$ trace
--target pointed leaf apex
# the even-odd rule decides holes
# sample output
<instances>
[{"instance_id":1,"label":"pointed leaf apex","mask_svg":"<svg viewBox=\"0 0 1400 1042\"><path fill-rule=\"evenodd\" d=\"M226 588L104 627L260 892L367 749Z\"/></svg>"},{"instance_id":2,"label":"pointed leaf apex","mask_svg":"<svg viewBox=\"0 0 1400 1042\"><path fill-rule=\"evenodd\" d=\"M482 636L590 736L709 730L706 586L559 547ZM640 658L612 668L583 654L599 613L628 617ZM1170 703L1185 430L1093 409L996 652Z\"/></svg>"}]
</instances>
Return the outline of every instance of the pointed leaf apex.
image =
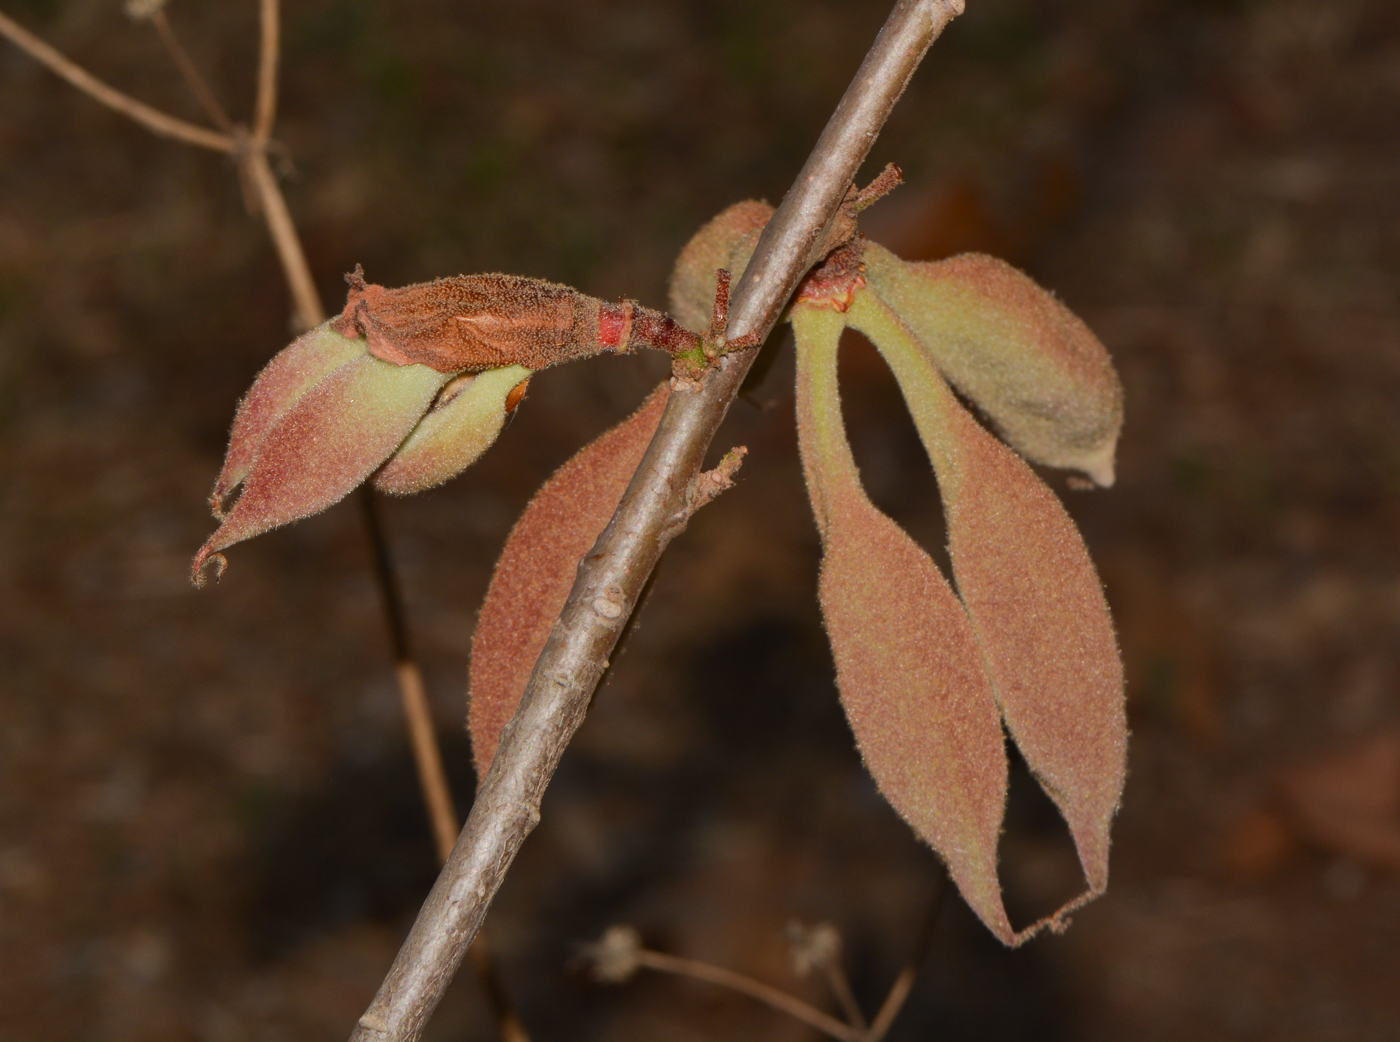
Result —
<instances>
[{"instance_id":1,"label":"pointed leaf apex","mask_svg":"<svg viewBox=\"0 0 1400 1042\"><path fill-rule=\"evenodd\" d=\"M1115 465L1115 446L1107 445L1093 452L1086 453L1077 459L1070 462L1069 466L1084 472L1099 488L1111 488L1116 482Z\"/></svg>"},{"instance_id":2,"label":"pointed leaf apex","mask_svg":"<svg viewBox=\"0 0 1400 1042\"><path fill-rule=\"evenodd\" d=\"M195 580L214 553L270 529L324 510L354 489L396 449L420 419L447 376L420 365L396 366L364 353L328 373L270 426L243 481L243 490L221 524L195 557Z\"/></svg>"},{"instance_id":3,"label":"pointed leaf apex","mask_svg":"<svg viewBox=\"0 0 1400 1042\"><path fill-rule=\"evenodd\" d=\"M845 316L827 306L799 303L791 310L798 355L797 414L802 463L824 547L818 594L836 665L841 700L865 764L887 800L923 840L937 851L967 903L997 937L1010 945L1016 939L1002 903L997 873L997 848L1006 793L1007 765L1002 728L979 648L964 608L930 556L865 495L844 429L837 385L837 348Z\"/></svg>"}]
</instances>

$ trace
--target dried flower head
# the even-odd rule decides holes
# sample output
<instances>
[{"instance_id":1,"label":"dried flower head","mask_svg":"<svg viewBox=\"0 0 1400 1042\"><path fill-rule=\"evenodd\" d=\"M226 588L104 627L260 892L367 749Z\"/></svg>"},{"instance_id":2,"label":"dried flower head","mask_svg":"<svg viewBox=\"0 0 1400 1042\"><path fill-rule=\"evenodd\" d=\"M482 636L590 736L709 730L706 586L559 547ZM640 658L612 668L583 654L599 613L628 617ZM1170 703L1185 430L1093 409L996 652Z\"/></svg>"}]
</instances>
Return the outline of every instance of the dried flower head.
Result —
<instances>
[{"instance_id":1,"label":"dried flower head","mask_svg":"<svg viewBox=\"0 0 1400 1042\"><path fill-rule=\"evenodd\" d=\"M640 954L642 950L642 938L634 928L626 925L615 925L608 928L597 942L583 946L580 952L581 957L589 963L594 977L599 982L615 984L626 983L640 968Z\"/></svg>"}]
</instances>

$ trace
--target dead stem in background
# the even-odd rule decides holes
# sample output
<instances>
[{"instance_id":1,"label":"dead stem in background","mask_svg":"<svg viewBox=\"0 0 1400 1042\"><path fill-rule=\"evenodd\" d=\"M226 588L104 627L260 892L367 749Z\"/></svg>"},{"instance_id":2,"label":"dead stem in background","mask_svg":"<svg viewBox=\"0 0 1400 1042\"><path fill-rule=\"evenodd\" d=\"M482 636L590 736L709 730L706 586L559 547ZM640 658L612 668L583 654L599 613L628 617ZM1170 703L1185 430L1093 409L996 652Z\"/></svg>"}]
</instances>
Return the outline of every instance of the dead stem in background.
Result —
<instances>
[{"instance_id":1,"label":"dead stem in background","mask_svg":"<svg viewBox=\"0 0 1400 1042\"><path fill-rule=\"evenodd\" d=\"M108 86L0 12L0 34L78 89L159 135L235 156L241 181L263 215L291 294L294 312L293 324L299 332L320 325L327 317L288 206L267 159L276 112L280 30L278 0L261 0L259 62L253 134L233 123L182 46L159 5L132 17L152 22L178 71L222 134L173 117ZM396 676L422 793L440 862L450 853L457 834L457 818L420 669L411 652L407 628L389 550L378 519L373 490L367 487L361 490L364 523L394 658ZM472 947L472 954L503 1042L529 1042L529 1037L511 1003L484 937Z\"/></svg>"},{"instance_id":2,"label":"dead stem in background","mask_svg":"<svg viewBox=\"0 0 1400 1042\"><path fill-rule=\"evenodd\" d=\"M201 147L232 154L237 151L237 143L231 135L216 132L168 115L107 85L14 22L4 14L0 12L0 33L21 49L89 96L158 134Z\"/></svg>"},{"instance_id":3,"label":"dead stem in background","mask_svg":"<svg viewBox=\"0 0 1400 1042\"><path fill-rule=\"evenodd\" d=\"M611 926L598 941L585 946L581 954L591 964L595 978L604 983L623 983L643 968L699 980L746 995L796 1019L842 1042L881 1042L893 1024L929 954L937 922L950 888L945 876L926 912L911 957L896 977L874 1021L868 1025L850 989L841 961L840 933L830 923L808 928L799 923L790 924L788 933L794 949L794 968L804 976L813 969L823 970L847 1017L844 1022L789 993L738 972L699 960L654 951L643 946L640 934L630 926Z\"/></svg>"},{"instance_id":4,"label":"dead stem in background","mask_svg":"<svg viewBox=\"0 0 1400 1042\"><path fill-rule=\"evenodd\" d=\"M179 41L162 7L157 7L150 12L149 19L177 68L213 123L226 134L233 134L234 128L233 123Z\"/></svg>"},{"instance_id":5,"label":"dead stem in background","mask_svg":"<svg viewBox=\"0 0 1400 1042\"><path fill-rule=\"evenodd\" d=\"M739 992L807 1024L841 1042L866 1042L862 1030L838 1019L781 990L734 971L697 960L662 953L643 948L637 951L636 958L639 966L704 981Z\"/></svg>"}]
</instances>

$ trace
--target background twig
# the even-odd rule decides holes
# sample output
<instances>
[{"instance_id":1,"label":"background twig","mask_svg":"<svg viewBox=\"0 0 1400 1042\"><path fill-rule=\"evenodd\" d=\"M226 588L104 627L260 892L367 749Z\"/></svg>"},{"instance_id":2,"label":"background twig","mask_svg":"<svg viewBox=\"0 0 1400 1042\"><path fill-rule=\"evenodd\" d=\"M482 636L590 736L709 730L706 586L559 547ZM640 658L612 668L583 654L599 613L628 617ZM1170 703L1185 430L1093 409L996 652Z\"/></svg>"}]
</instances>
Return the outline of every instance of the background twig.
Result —
<instances>
[{"instance_id":1,"label":"background twig","mask_svg":"<svg viewBox=\"0 0 1400 1042\"><path fill-rule=\"evenodd\" d=\"M278 87L277 80L280 50L280 21L278 0L260 0L260 42L259 65L253 129L253 140L260 147L265 146L270 138L276 116Z\"/></svg>"},{"instance_id":2,"label":"background twig","mask_svg":"<svg viewBox=\"0 0 1400 1042\"><path fill-rule=\"evenodd\" d=\"M797 1019L841 1042L862 1042L865 1036L859 1027L843 1022L787 993L742 974L704 962L641 948L636 954L637 964L658 971L690 977L739 992Z\"/></svg>"},{"instance_id":3,"label":"background twig","mask_svg":"<svg viewBox=\"0 0 1400 1042\"><path fill-rule=\"evenodd\" d=\"M278 0L262 0L260 7L260 56L253 136L234 124L176 37L163 12L158 6L148 15L176 67L208 115L227 134L217 134L168 115L111 88L0 12L0 33L82 91L156 133L235 155L245 191L251 190L272 239L293 300L293 325L299 332L321 324L327 317L292 216L266 156L275 119L280 32ZM457 819L420 668L412 655L402 603L372 489L366 485L358 492L395 664L395 672L419 780L440 861L447 858L458 832ZM528 1035L513 1007L484 938L472 945L473 962L480 975L503 1042L528 1042Z\"/></svg>"},{"instance_id":4,"label":"background twig","mask_svg":"<svg viewBox=\"0 0 1400 1042\"><path fill-rule=\"evenodd\" d=\"M567 744L582 721L593 692L648 577L668 542L686 524L686 492L757 351L751 349L724 357L695 389L677 384L656 435L614 517L582 563L572 593L537 664L516 715L504 731L498 751L456 845L380 989L353 1032L352 1040L417 1040L475 934L517 851L539 820L541 798ZM932 41L962 9L961 0L899 0L796 180L765 231L747 271L736 289L730 319L731 336L768 333L812 261L863 159ZM610 611L594 611L594 602L605 595Z\"/></svg>"},{"instance_id":5,"label":"background twig","mask_svg":"<svg viewBox=\"0 0 1400 1042\"><path fill-rule=\"evenodd\" d=\"M229 135L233 133L233 123L181 44L162 8L156 8L149 16L151 22L178 69L213 123L221 130Z\"/></svg>"},{"instance_id":6,"label":"background twig","mask_svg":"<svg viewBox=\"0 0 1400 1042\"><path fill-rule=\"evenodd\" d=\"M77 88L101 103L119 112L157 134L216 151L234 153L238 147L232 136L207 129L168 115L109 86L4 15L0 12L0 32L20 48Z\"/></svg>"}]
</instances>

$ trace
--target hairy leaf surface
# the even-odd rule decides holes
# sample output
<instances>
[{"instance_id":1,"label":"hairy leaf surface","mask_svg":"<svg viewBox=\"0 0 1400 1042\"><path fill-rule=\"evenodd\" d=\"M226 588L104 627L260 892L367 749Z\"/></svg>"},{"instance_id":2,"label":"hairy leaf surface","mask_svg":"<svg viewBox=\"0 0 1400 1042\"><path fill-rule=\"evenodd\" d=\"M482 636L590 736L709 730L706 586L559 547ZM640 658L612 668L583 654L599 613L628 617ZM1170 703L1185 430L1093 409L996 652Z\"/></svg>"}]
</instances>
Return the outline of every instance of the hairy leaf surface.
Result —
<instances>
[{"instance_id":1,"label":"hairy leaf surface","mask_svg":"<svg viewBox=\"0 0 1400 1042\"><path fill-rule=\"evenodd\" d=\"M274 425L317 383L331 372L366 352L366 342L339 335L325 323L305 333L271 359L261 371L239 404L232 424L228 450L210 500L215 517L223 518L225 501L249 473L265 438Z\"/></svg>"},{"instance_id":2,"label":"hairy leaf surface","mask_svg":"<svg viewBox=\"0 0 1400 1042\"><path fill-rule=\"evenodd\" d=\"M954 576L982 648L1007 727L1041 783L1066 817L1091 891L1083 900L1101 893L1107 881L1110 824L1120 798L1125 772L1126 737L1122 668L1102 588L1080 535L1059 501L1022 460L981 427L957 401L913 331L874 292L861 294L847 316L853 326L870 336L892 367L936 472L946 514Z\"/></svg>"},{"instance_id":3,"label":"hairy leaf surface","mask_svg":"<svg viewBox=\"0 0 1400 1042\"><path fill-rule=\"evenodd\" d=\"M798 429L803 465L824 548L819 596L835 659L841 699L865 763L891 805L942 856L965 899L991 931L1009 944L1015 940L1001 900L996 863L1008 775L1003 732L980 651L962 605L931 558L865 495L845 434L836 383L838 343L845 317L831 309L797 305L791 311L798 349Z\"/></svg>"},{"instance_id":4,"label":"hairy leaf surface","mask_svg":"<svg viewBox=\"0 0 1400 1042\"><path fill-rule=\"evenodd\" d=\"M732 285L736 284L748 264L762 231L775 211L765 202L749 200L732 205L705 224L690 240L677 258L669 288L670 313L680 324L693 331L703 333L709 325L716 289L716 272L720 269L730 271Z\"/></svg>"},{"instance_id":5,"label":"hairy leaf surface","mask_svg":"<svg viewBox=\"0 0 1400 1042\"><path fill-rule=\"evenodd\" d=\"M406 495L436 486L459 474L493 444L505 423L508 401L531 375L531 370L519 365L512 365L475 374L460 376L443 388L442 395L452 394L449 400L437 402L412 431L403 444L375 476L375 487L387 493Z\"/></svg>"},{"instance_id":6,"label":"hairy leaf surface","mask_svg":"<svg viewBox=\"0 0 1400 1042\"><path fill-rule=\"evenodd\" d=\"M897 312L941 372L986 414L1010 444L1036 463L1081 470L1102 486L1114 481L1114 453L1123 415L1121 385L1104 346L1078 317L1026 275L1002 261L985 255L966 254L935 263L906 263L876 244L866 243L864 257L868 283Z\"/></svg>"},{"instance_id":7,"label":"hairy leaf surface","mask_svg":"<svg viewBox=\"0 0 1400 1042\"><path fill-rule=\"evenodd\" d=\"M448 376L420 365L398 366L365 354L332 371L301 397L266 434L242 491L226 518L196 555L192 571L197 578L207 560L220 550L277 526L324 510L354 489L393 452L415 426Z\"/></svg>"},{"instance_id":8,"label":"hairy leaf surface","mask_svg":"<svg viewBox=\"0 0 1400 1042\"><path fill-rule=\"evenodd\" d=\"M473 640L470 669L469 724L478 779L486 777L502 731L516 711L535 664L574 583L578 565L612 517L659 424L669 393L669 383L662 383L632 416L600 436L564 464L538 491L508 536L488 589Z\"/></svg>"}]
</instances>

